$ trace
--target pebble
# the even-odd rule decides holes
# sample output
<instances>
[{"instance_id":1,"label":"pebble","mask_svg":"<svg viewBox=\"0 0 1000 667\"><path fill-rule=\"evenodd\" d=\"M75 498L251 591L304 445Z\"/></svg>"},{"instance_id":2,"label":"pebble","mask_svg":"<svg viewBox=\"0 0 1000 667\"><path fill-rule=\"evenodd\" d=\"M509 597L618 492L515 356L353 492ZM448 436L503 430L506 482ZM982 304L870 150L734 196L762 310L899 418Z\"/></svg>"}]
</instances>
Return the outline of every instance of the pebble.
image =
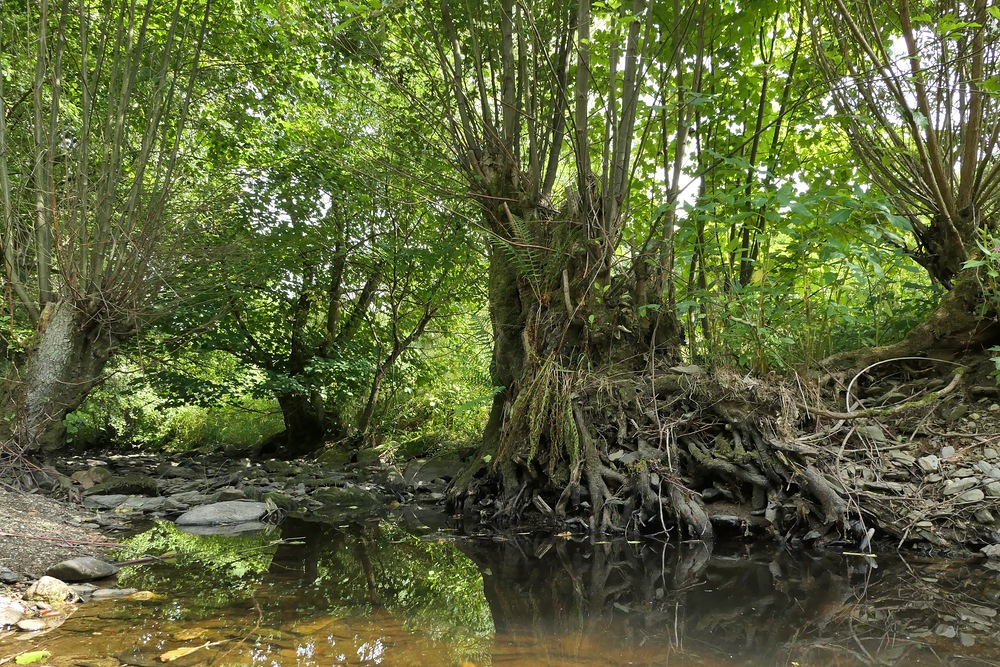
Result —
<instances>
[{"instance_id":1,"label":"pebble","mask_svg":"<svg viewBox=\"0 0 1000 667\"><path fill-rule=\"evenodd\" d=\"M939 458L935 455L931 454L926 456L920 457L917 461L918 466L926 473L932 473L938 470L940 463Z\"/></svg>"},{"instance_id":2,"label":"pebble","mask_svg":"<svg viewBox=\"0 0 1000 667\"><path fill-rule=\"evenodd\" d=\"M35 632L47 629L49 626L47 622L38 618L33 618L29 619L24 619L16 623L18 629L24 632Z\"/></svg>"},{"instance_id":3,"label":"pebble","mask_svg":"<svg viewBox=\"0 0 1000 667\"><path fill-rule=\"evenodd\" d=\"M980 509L975 513L975 517L978 522L989 525L995 523L996 520L994 516L989 510L985 509Z\"/></svg>"},{"instance_id":4,"label":"pebble","mask_svg":"<svg viewBox=\"0 0 1000 667\"><path fill-rule=\"evenodd\" d=\"M1000 482L990 482L985 485L985 491L988 496L992 498L1000 498Z\"/></svg>"},{"instance_id":5,"label":"pebble","mask_svg":"<svg viewBox=\"0 0 1000 667\"><path fill-rule=\"evenodd\" d=\"M956 449L952 446L943 446L940 452L940 459L948 459L954 456Z\"/></svg>"}]
</instances>

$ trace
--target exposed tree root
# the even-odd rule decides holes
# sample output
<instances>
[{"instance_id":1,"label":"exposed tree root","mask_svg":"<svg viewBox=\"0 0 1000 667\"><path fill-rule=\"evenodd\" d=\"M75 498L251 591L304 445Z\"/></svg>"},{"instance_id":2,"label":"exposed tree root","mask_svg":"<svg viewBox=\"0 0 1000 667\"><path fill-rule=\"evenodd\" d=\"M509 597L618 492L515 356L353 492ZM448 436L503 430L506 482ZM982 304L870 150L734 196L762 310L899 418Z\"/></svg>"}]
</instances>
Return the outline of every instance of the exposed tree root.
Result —
<instances>
[{"instance_id":1,"label":"exposed tree root","mask_svg":"<svg viewBox=\"0 0 1000 667\"><path fill-rule=\"evenodd\" d=\"M452 486L451 499L457 507L498 523L527 520L526 510L556 524L584 528L594 532L662 532L708 542L727 536L753 535L812 545L839 544L853 551L868 549L873 528L876 541L954 549L1000 544L1000 517L994 508L1000 485L1000 401L985 389L996 386L995 365L988 354L964 356L962 365L926 358L874 362L839 388L798 378L795 385L719 371L711 374L693 366L659 367L655 373L606 369L600 373L578 373L568 382L566 373L549 369L550 392L539 384L535 394L549 406L548 420L534 423L535 435L509 439L507 456L490 462L486 449Z\"/></svg>"}]
</instances>

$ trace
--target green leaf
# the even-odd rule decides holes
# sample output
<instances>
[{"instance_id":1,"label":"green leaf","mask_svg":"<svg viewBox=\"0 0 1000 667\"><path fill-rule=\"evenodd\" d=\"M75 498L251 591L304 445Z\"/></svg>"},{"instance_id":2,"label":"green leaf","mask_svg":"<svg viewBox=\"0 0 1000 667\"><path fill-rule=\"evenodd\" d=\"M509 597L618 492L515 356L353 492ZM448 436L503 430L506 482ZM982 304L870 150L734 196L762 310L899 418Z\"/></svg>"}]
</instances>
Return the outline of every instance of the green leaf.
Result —
<instances>
[{"instance_id":1,"label":"green leaf","mask_svg":"<svg viewBox=\"0 0 1000 667\"><path fill-rule=\"evenodd\" d=\"M852 213L852 209L846 208L845 209L841 209L831 214L828 219L828 223L832 225L841 225L846 223L849 219Z\"/></svg>"},{"instance_id":2,"label":"green leaf","mask_svg":"<svg viewBox=\"0 0 1000 667\"><path fill-rule=\"evenodd\" d=\"M27 665L44 660L51 656L51 652L44 650L39 650L37 651L33 651L22 653L15 658L15 664L20 665Z\"/></svg>"}]
</instances>

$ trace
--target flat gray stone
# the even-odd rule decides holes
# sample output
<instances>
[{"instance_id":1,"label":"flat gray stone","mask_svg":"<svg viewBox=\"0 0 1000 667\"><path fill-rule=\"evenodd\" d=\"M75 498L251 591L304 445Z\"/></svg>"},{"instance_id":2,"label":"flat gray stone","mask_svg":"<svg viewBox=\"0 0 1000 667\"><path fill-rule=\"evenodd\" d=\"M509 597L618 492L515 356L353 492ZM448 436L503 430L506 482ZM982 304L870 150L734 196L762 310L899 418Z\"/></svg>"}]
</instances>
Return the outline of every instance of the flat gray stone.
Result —
<instances>
[{"instance_id":1,"label":"flat gray stone","mask_svg":"<svg viewBox=\"0 0 1000 667\"><path fill-rule=\"evenodd\" d=\"M67 582L73 583L90 581L105 578L115 574L120 570L116 565L88 556L81 556L61 562L51 567L46 571L46 575Z\"/></svg>"},{"instance_id":2,"label":"flat gray stone","mask_svg":"<svg viewBox=\"0 0 1000 667\"><path fill-rule=\"evenodd\" d=\"M83 506L88 509L107 510L116 508L128 500L130 496L123 494L111 494L109 495L94 495L83 498Z\"/></svg>"},{"instance_id":3,"label":"flat gray stone","mask_svg":"<svg viewBox=\"0 0 1000 667\"><path fill-rule=\"evenodd\" d=\"M946 482L942 491L943 495L956 495L970 489L978 484L978 479L974 477L968 477L955 480L950 480Z\"/></svg>"},{"instance_id":4,"label":"flat gray stone","mask_svg":"<svg viewBox=\"0 0 1000 667\"><path fill-rule=\"evenodd\" d=\"M982 489L970 489L959 495L957 499L960 502L978 502L984 500L985 494Z\"/></svg>"},{"instance_id":5,"label":"flat gray stone","mask_svg":"<svg viewBox=\"0 0 1000 667\"><path fill-rule=\"evenodd\" d=\"M237 524L259 521L267 512L265 503L235 500L214 503L195 508L181 515L176 521L177 526L195 526Z\"/></svg>"},{"instance_id":6,"label":"flat gray stone","mask_svg":"<svg viewBox=\"0 0 1000 667\"><path fill-rule=\"evenodd\" d=\"M989 482L985 487L986 494L990 497L995 498L1000 498L1000 482Z\"/></svg>"}]
</instances>

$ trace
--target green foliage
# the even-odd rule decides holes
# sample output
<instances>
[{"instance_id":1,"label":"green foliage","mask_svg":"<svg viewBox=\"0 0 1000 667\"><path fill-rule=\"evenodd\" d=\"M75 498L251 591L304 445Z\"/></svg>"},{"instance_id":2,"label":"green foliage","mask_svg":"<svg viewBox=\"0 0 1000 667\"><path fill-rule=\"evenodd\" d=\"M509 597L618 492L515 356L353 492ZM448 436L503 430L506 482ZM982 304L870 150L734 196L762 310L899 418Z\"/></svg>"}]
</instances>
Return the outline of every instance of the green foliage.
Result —
<instances>
[{"instance_id":1,"label":"green foliage","mask_svg":"<svg viewBox=\"0 0 1000 667\"><path fill-rule=\"evenodd\" d=\"M157 566L144 565L124 567L117 577L122 586L149 590L166 597L186 600L186 605L163 605L163 612L175 620L201 618L250 595L260 584L269 569L279 541L267 533L236 537L188 534L181 531L171 522L164 521L143 532L123 540L117 556L119 560L134 560L152 556L164 556L171 563Z\"/></svg>"},{"instance_id":2,"label":"green foliage","mask_svg":"<svg viewBox=\"0 0 1000 667\"><path fill-rule=\"evenodd\" d=\"M229 449L234 450L248 449L283 429L282 418L273 400L225 393L206 401L203 393L198 401L178 390L178 383L162 382L165 373L158 372L147 376L120 373L114 375L101 387L92 393L80 408L66 416L65 423L69 445L80 450L99 448L159 448L176 451ZM201 367L204 376L179 383L185 387L212 385L220 379L211 373L210 364Z\"/></svg>"},{"instance_id":3,"label":"green foliage","mask_svg":"<svg viewBox=\"0 0 1000 667\"><path fill-rule=\"evenodd\" d=\"M387 610L405 616L407 626L427 632L436 640L446 640L474 648L493 635L494 630L491 612L484 594L482 576L474 563L458 549L454 542L423 540L391 524L382 523L371 533L343 535L343 539L329 541L320 555L315 585L325 598L328 612L351 616L375 612L375 600Z\"/></svg>"}]
</instances>

